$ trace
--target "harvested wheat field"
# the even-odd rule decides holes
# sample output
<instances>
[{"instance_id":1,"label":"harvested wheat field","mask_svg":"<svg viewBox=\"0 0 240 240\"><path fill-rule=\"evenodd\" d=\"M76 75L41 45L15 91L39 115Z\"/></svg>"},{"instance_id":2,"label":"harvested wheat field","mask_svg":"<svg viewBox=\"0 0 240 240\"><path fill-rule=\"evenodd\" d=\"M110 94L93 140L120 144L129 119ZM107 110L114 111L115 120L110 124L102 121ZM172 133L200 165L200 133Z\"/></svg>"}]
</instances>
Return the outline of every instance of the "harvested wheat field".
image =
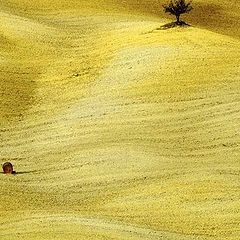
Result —
<instances>
[{"instance_id":1,"label":"harvested wheat field","mask_svg":"<svg viewBox=\"0 0 240 240\"><path fill-rule=\"evenodd\" d=\"M0 174L0 240L53 240L105 240L235 240L240 239L240 47L240 2L235 0L208 0L193 0L194 10L182 18L192 26L160 30L161 26L172 21L174 17L163 13L161 4L167 1L149 0L131 0L127 1L107 0L32 0L1 0L0 5L0 155L1 163L12 162L17 173L13 175Z\"/></svg>"}]
</instances>

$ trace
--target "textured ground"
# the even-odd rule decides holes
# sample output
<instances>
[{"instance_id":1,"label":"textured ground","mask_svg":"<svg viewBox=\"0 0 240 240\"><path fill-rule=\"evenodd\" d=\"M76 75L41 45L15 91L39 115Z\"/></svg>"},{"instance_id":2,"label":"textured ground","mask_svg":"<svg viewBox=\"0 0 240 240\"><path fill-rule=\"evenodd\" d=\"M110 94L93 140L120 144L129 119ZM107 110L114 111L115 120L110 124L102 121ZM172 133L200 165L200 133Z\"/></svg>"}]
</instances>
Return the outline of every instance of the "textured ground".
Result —
<instances>
[{"instance_id":1,"label":"textured ground","mask_svg":"<svg viewBox=\"0 0 240 240\"><path fill-rule=\"evenodd\" d=\"M194 0L194 11L183 19L193 26L159 31L160 26L172 20L162 13L161 4L156 0L136 1L101 0L97 1L77 0L30 1L26 0L2 0L0 6L0 162L9 161L13 163L18 174L14 176L0 175L0 240L31 239L91 239L138 240L142 239L187 240L235 240L240 239L240 138L239 134L240 120L240 31L238 26L240 19L240 4L236 1Z\"/></svg>"}]
</instances>

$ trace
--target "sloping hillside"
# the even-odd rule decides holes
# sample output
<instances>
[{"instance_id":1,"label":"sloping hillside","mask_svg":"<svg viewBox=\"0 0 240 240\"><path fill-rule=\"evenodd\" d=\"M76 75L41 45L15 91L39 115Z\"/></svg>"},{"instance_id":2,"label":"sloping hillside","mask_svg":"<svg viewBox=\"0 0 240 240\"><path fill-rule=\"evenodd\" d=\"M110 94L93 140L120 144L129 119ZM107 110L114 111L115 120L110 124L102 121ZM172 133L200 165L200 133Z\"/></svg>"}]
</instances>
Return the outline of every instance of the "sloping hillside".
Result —
<instances>
[{"instance_id":1,"label":"sloping hillside","mask_svg":"<svg viewBox=\"0 0 240 240\"><path fill-rule=\"evenodd\" d=\"M161 11L161 4L154 0L118 2L114 0L88 1L37 1L8 0L0 2L0 101L0 135L1 141L0 152L1 162L9 161L13 163L18 174L11 176L1 175L0 240L27 239L136 239L166 239L173 240L208 239L231 240L240 238L239 163L240 152L239 143L240 108L239 79L240 67L239 5L236 1L194 1L194 11L185 17L192 27L159 30L160 26L170 21Z\"/></svg>"}]
</instances>

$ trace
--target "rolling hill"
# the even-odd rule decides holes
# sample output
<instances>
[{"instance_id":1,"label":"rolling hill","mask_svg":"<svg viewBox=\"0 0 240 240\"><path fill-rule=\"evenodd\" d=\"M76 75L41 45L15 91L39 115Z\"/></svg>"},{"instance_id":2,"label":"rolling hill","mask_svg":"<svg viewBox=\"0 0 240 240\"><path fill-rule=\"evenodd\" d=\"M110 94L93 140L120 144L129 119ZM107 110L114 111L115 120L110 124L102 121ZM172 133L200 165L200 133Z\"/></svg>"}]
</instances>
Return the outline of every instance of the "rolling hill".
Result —
<instances>
[{"instance_id":1,"label":"rolling hill","mask_svg":"<svg viewBox=\"0 0 240 240\"><path fill-rule=\"evenodd\" d=\"M240 238L239 188L240 184L240 144L239 130L240 124L240 78L240 32L238 27L240 16L240 5L237 1L195 0L193 4L194 10L184 17L191 27L160 30L160 26L169 22L173 18L162 13L161 2L154 0L139 1L133 0L120 2L115 0L83 1L74 0L32 1L9 0L0 2L0 102L0 152L1 162L12 161L18 174L11 176L1 175L0 240L31 239L101 239L128 240L151 239L188 240L203 239L234 240Z\"/></svg>"}]
</instances>

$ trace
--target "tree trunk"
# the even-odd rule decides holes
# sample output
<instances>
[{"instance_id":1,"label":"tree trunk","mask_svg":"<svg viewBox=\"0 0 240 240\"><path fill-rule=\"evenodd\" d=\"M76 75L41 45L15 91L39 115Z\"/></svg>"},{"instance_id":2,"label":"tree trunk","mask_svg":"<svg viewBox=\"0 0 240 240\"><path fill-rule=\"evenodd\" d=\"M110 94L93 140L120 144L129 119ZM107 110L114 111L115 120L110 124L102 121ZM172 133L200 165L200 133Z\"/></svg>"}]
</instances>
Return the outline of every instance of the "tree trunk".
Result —
<instances>
[{"instance_id":1,"label":"tree trunk","mask_svg":"<svg viewBox=\"0 0 240 240\"><path fill-rule=\"evenodd\" d=\"M177 25L180 25L180 15L176 15L177 23Z\"/></svg>"}]
</instances>

